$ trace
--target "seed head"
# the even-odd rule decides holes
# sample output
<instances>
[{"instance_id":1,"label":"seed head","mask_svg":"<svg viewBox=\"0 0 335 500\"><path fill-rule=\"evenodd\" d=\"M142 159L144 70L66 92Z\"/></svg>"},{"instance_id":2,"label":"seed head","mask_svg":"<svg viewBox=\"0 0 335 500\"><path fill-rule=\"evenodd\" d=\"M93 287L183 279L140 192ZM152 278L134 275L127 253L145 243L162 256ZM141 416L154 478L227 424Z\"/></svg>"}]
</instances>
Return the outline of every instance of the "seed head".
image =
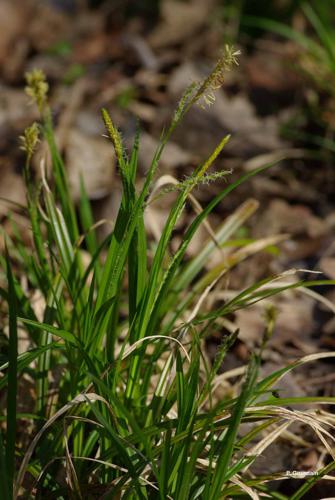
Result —
<instances>
[{"instance_id":1,"label":"seed head","mask_svg":"<svg viewBox=\"0 0 335 500\"><path fill-rule=\"evenodd\" d=\"M39 141L39 130L38 125L35 121L33 124L25 129L23 134L20 138L21 142L21 149L25 151L27 155L29 161L35 151L37 145Z\"/></svg>"},{"instance_id":2,"label":"seed head","mask_svg":"<svg viewBox=\"0 0 335 500\"><path fill-rule=\"evenodd\" d=\"M35 69L30 72L26 73L25 78L26 78L27 86L25 87L25 91L28 96L31 97L32 101L36 103L40 112L42 113L45 107L49 86L46 80L46 77L43 71L39 69Z\"/></svg>"},{"instance_id":3,"label":"seed head","mask_svg":"<svg viewBox=\"0 0 335 500\"><path fill-rule=\"evenodd\" d=\"M238 66L238 60L237 58L241 52L233 47L226 44L223 52L213 70L200 86L196 96L195 100L199 102L201 107L208 107L215 102L215 96L214 91L218 89L223 85L226 72L231 71L234 66Z\"/></svg>"},{"instance_id":4,"label":"seed head","mask_svg":"<svg viewBox=\"0 0 335 500\"><path fill-rule=\"evenodd\" d=\"M187 108L193 101L198 89L199 86L200 85L194 82L189 85L184 92L179 102L176 110L174 116L173 121L174 123L178 123L181 119L184 113Z\"/></svg>"},{"instance_id":5,"label":"seed head","mask_svg":"<svg viewBox=\"0 0 335 500\"><path fill-rule=\"evenodd\" d=\"M117 159L118 159L120 167L122 166L123 162L123 152L121 136L119 132L115 126L114 125L106 109L102 109L102 115L105 126L109 136L113 143Z\"/></svg>"}]
</instances>

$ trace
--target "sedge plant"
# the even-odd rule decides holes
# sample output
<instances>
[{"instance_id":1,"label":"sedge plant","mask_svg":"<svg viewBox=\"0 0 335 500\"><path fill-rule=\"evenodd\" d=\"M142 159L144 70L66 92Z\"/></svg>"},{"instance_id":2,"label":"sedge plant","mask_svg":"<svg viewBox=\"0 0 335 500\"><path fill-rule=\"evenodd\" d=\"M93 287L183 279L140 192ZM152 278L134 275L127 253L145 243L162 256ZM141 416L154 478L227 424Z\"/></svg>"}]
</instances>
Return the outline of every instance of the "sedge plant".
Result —
<instances>
[{"instance_id":1,"label":"sedge plant","mask_svg":"<svg viewBox=\"0 0 335 500\"><path fill-rule=\"evenodd\" d=\"M1 298L7 336L1 362L0 388L7 394L0 432L1 498L162 499L184 500L258 497L287 498L272 490L269 484L273 476L254 476L251 466L260 454L296 422L308 425L314 430L330 459L322 465L318 473L297 489L294 499L300 498L335 467L332 450L334 417L312 405L335 404L335 398L282 398L271 391L286 373L303 364L322 357L334 357L335 353L325 353L300 359L262 379L259 374L262 352L275 327L274 309L267 309L263 338L247 366L233 376L239 380L223 397L216 397L217 389L223 382L221 370L226 354L238 337L238 330L223 335L214 362L208 361L203 343L213 332L222 333L222 320L237 310L291 288L310 287L331 282L282 282L283 276L272 276L235 293L219 307L207 307L207 300L231 268L247 257L281 241L282 235L247 243L227 254L214 269L206 272L206 263L215 249L223 249L257 207L256 200L247 200L214 232L210 229L208 242L197 256L187 260L187 251L192 238L203 223L208 228L208 216L230 193L269 165L248 173L225 186L205 207L199 206L192 193L200 183L217 180L226 173L208 172L230 137L224 137L213 152L184 180L171 183L176 195L157 244L153 244L147 236L144 214L155 198L164 194L155 188L160 158L170 136L192 106L213 103L213 91L222 84L224 75L236 62L237 53L228 47L212 72L203 82L191 84L184 93L168 128L164 131L142 184L137 179L139 131L129 154L107 110L101 110L107 136L115 150L122 187L122 200L110 234L101 242L98 237L89 199L82 180L80 202L76 207L71 197L66 170L56 144L48 98L48 85L42 72L35 70L27 76L27 93L37 104L42 120L26 129L21 141L26 154L25 177L27 197L25 207L20 207L30 221L31 245L25 243L13 220L11 233L5 236L6 252L1 258ZM175 227L187 203L193 204L196 210L176 251L170 250ZM41 163L41 179L34 179L31 162L41 135L49 146L51 164ZM20 412L19 400L32 383L32 404ZM288 405L310 405L310 410L292 411ZM22 351L18 340L23 334L29 346ZM241 432L241 423L250 423L249 432Z\"/></svg>"}]
</instances>

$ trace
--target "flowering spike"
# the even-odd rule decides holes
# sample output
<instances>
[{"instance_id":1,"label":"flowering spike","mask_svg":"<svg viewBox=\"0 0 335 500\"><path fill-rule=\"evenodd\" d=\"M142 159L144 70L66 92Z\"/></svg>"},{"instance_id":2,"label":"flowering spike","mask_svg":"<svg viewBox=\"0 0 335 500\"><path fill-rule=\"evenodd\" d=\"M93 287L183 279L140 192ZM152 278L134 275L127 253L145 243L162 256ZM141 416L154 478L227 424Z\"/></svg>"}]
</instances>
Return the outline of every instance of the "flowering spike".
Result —
<instances>
[{"instance_id":1,"label":"flowering spike","mask_svg":"<svg viewBox=\"0 0 335 500\"><path fill-rule=\"evenodd\" d=\"M26 152L28 161L30 160L34 152L39 141L39 130L38 125L35 121L33 124L25 129L23 134L20 138L21 142L21 149L25 151Z\"/></svg>"},{"instance_id":2,"label":"flowering spike","mask_svg":"<svg viewBox=\"0 0 335 500\"><path fill-rule=\"evenodd\" d=\"M102 109L102 116L106 129L111 140L112 140L115 151L120 167L122 167L123 163L123 152L121 136L119 132L115 126L114 125L106 109Z\"/></svg>"},{"instance_id":3,"label":"flowering spike","mask_svg":"<svg viewBox=\"0 0 335 500\"><path fill-rule=\"evenodd\" d=\"M201 107L205 108L214 103L215 99L214 91L218 89L223 85L226 72L230 72L233 67L238 65L238 61L237 57L241 52L226 44L223 53L219 59L213 70L200 86L198 91L195 97L195 101L199 101Z\"/></svg>"},{"instance_id":4,"label":"flowering spike","mask_svg":"<svg viewBox=\"0 0 335 500\"><path fill-rule=\"evenodd\" d=\"M36 103L41 114L45 107L49 86L46 81L46 77L43 71L39 69L35 69L25 74L27 85L25 89L26 94L31 97L32 101Z\"/></svg>"}]
</instances>

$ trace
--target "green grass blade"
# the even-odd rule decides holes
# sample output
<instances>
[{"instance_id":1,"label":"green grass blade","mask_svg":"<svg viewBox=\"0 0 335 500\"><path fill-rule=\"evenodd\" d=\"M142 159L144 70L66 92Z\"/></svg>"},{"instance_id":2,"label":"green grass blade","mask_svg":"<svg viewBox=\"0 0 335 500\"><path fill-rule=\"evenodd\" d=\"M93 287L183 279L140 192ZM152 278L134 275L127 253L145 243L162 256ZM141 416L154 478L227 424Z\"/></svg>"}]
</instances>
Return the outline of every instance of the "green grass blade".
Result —
<instances>
[{"instance_id":1,"label":"green grass blade","mask_svg":"<svg viewBox=\"0 0 335 500\"><path fill-rule=\"evenodd\" d=\"M325 53L321 48L318 43L311 38L298 31L297 31L286 25L277 21L269 19L251 16L244 16L242 20L243 25L255 27L271 31L291 40L295 42L302 47L316 55L321 55Z\"/></svg>"},{"instance_id":2,"label":"green grass blade","mask_svg":"<svg viewBox=\"0 0 335 500\"><path fill-rule=\"evenodd\" d=\"M67 342L75 346L78 346L78 341L74 334L70 332L52 326L48 324L36 321L31 320L27 318L16 318L21 322L26 325L30 325L39 330L46 331L53 335L61 338Z\"/></svg>"},{"instance_id":3,"label":"green grass blade","mask_svg":"<svg viewBox=\"0 0 335 500\"><path fill-rule=\"evenodd\" d=\"M322 404L335 405L335 397L321 396L313 396L309 397L292 397L282 398L280 397L270 398L266 400L260 401L256 404L259 406L286 406L300 404Z\"/></svg>"},{"instance_id":4,"label":"green grass blade","mask_svg":"<svg viewBox=\"0 0 335 500\"><path fill-rule=\"evenodd\" d=\"M183 208L185 202L188 195L186 191L180 194L173 210L169 217L164 230L156 253L147 287L147 292L143 300L143 305L140 311L137 319L140 326L138 338L142 338L146 335L152 335L156 327L159 316L160 310L166 299L171 282L185 253L192 238L201 223L220 201L224 199L227 195L241 184L257 173L264 171L273 164L270 164L250 172L229 186L213 199L208 205L196 218L191 224L184 237L183 242L171 261L167 271L160 278L161 268L166 249L168 243L176 221ZM137 372L140 361L140 354L134 360L131 371L127 388L127 397L131 396L137 376ZM205 164L200 166L198 170L200 173L216 156L211 155ZM225 143L224 139L219 145L215 153L218 155ZM160 283L158 287L159 277Z\"/></svg>"},{"instance_id":5,"label":"green grass blade","mask_svg":"<svg viewBox=\"0 0 335 500\"><path fill-rule=\"evenodd\" d=\"M49 380L49 374L51 363L51 353L50 349L45 349L38 358L37 367L38 371L37 384L37 410L40 415L46 416L46 411L48 394ZM52 324L56 318L57 305L63 291L63 281L58 274L55 279L48 297L44 315L43 322L47 324ZM39 347L43 347L52 343L52 336L50 332L43 332L40 337Z\"/></svg>"},{"instance_id":6,"label":"green grass blade","mask_svg":"<svg viewBox=\"0 0 335 500\"><path fill-rule=\"evenodd\" d=\"M13 493L13 489L15 470L15 453L16 431L16 418L17 396L17 364L18 348L17 325L17 300L13 275L8 252L6 252L8 291L9 325L9 353L8 376L7 408L6 447L6 473L8 485L8 490L12 499Z\"/></svg>"},{"instance_id":7,"label":"green grass blade","mask_svg":"<svg viewBox=\"0 0 335 500\"><path fill-rule=\"evenodd\" d=\"M95 229L93 229L94 221L90 201L87 194L84 183L83 177L81 175L80 180L80 192L79 211L80 219L83 230L85 234L85 239L88 250L91 256L95 255L98 248L98 244Z\"/></svg>"},{"instance_id":8,"label":"green grass blade","mask_svg":"<svg viewBox=\"0 0 335 500\"><path fill-rule=\"evenodd\" d=\"M47 350L58 349L63 349L66 347L58 342L53 342L53 343L45 345L42 347L32 349L25 352L19 355L17 359L17 372L18 374L31 364L34 361ZM4 388L8 383L8 373L4 373L0 380L0 390L4 389ZM9 362L4 362L0 367L0 373L8 369Z\"/></svg>"},{"instance_id":9,"label":"green grass blade","mask_svg":"<svg viewBox=\"0 0 335 500\"><path fill-rule=\"evenodd\" d=\"M0 468L1 472L0 477L0 497L4 500L10 500L12 497L12 489L8 483L7 477L5 473L6 469L6 449L4 445L2 435L2 431L0 431Z\"/></svg>"},{"instance_id":10,"label":"green grass blade","mask_svg":"<svg viewBox=\"0 0 335 500\"><path fill-rule=\"evenodd\" d=\"M154 309L152 311L149 324L147 328L147 335L151 335L156 326L156 322L159 316L160 309L165 302L172 281L177 271L192 238L203 221L223 199L240 185L259 173L273 166L273 164L269 164L249 172L233 183L226 188L213 199L193 221L184 236L182 244L175 254L161 281L160 287L157 293ZM178 309L178 303L177 306L177 311L173 319L173 323L177 319L180 313ZM173 328L172 321L168 327L169 330ZM176 295L174 300L179 300L178 295ZM170 302L168 307L173 307Z\"/></svg>"},{"instance_id":11,"label":"green grass blade","mask_svg":"<svg viewBox=\"0 0 335 500\"><path fill-rule=\"evenodd\" d=\"M131 324L135 316L139 304L146 288L147 276L147 248L146 235L144 223L143 212L141 212L138 219L138 223L131 242L129 250L128 266L129 294L129 323ZM138 160L139 138L139 130L138 128L135 138L131 157L129 165L129 180L131 187L131 198L128 202L130 209L131 210L136 200L136 191L135 184Z\"/></svg>"},{"instance_id":12,"label":"green grass blade","mask_svg":"<svg viewBox=\"0 0 335 500\"><path fill-rule=\"evenodd\" d=\"M222 441L217 459L217 464L213 473L213 477L209 493L211 499L216 500L220 498L225 479L233 453L237 434L240 423L243 416L244 410L250 397L254 390L260 361L258 357L253 356L250 361L246 378L241 393L234 406L232 417L225 436Z\"/></svg>"},{"instance_id":13,"label":"green grass blade","mask_svg":"<svg viewBox=\"0 0 335 500\"><path fill-rule=\"evenodd\" d=\"M205 246L199 253L187 266L185 270L177 280L174 290L177 292L186 288L186 287L203 268L209 257L214 250L216 248L226 242L256 210L259 204L253 200L249 200L242 205L229 217L215 234L215 241L211 240Z\"/></svg>"},{"instance_id":14,"label":"green grass blade","mask_svg":"<svg viewBox=\"0 0 335 500\"><path fill-rule=\"evenodd\" d=\"M53 131L51 114L49 110L45 117L43 131L49 146L53 169L53 174L55 181L57 194L58 194L61 204L62 210L68 223L69 234L73 243L79 238L79 233L76 215L74 205L71 197L64 164L57 147Z\"/></svg>"},{"instance_id":15,"label":"green grass blade","mask_svg":"<svg viewBox=\"0 0 335 500\"><path fill-rule=\"evenodd\" d=\"M256 393L263 393L267 391L287 373L300 366L308 362L311 362L318 358L318 356L306 356L280 369L275 371L266 377L257 384ZM335 357L335 352L330 352L326 353L322 353L319 358L330 358Z\"/></svg>"},{"instance_id":16,"label":"green grass blade","mask_svg":"<svg viewBox=\"0 0 335 500\"><path fill-rule=\"evenodd\" d=\"M335 461L332 461L320 470L315 475L310 477L306 479L304 483L290 498L290 500L299 500L304 497L307 492L315 485L317 481L319 481L322 477L335 469Z\"/></svg>"},{"instance_id":17,"label":"green grass blade","mask_svg":"<svg viewBox=\"0 0 335 500\"><path fill-rule=\"evenodd\" d=\"M318 17L316 13L313 9L311 5L305 3L302 7L303 11L310 22L314 28L320 40L327 52L328 56L329 63L334 72L335 69L335 49L334 45L335 39L335 32L333 27L331 24L331 30L327 30L325 23Z\"/></svg>"}]
</instances>

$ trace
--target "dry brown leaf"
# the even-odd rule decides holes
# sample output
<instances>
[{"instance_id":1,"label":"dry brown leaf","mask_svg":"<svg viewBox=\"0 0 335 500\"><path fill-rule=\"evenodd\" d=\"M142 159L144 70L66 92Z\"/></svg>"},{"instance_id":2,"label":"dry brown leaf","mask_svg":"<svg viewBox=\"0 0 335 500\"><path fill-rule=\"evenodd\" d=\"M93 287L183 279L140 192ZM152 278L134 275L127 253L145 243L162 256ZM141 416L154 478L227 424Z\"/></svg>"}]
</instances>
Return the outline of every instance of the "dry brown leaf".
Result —
<instances>
[{"instance_id":1,"label":"dry brown leaf","mask_svg":"<svg viewBox=\"0 0 335 500\"><path fill-rule=\"evenodd\" d=\"M271 202L263 217L259 222L259 229L262 235L266 231L266 234L285 231L293 235L307 235L311 238L317 238L325 235L328 231L328 226L325 221L314 215L310 209L304 205L289 205L286 201L279 199L274 199Z\"/></svg>"},{"instance_id":2,"label":"dry brown leaf","mask_svg":"<svg viewBox=\"0 0 335 500\"><path fill-rule=\"evenodd\" d=\"M171 169L178 166L185 165L192 160L192 156L189 152L184 150L180 146L173 142L169 142L166 146L163 152L160 162L161 165ZM152 159L158 143L152 136L146 133L142 133L139 151L139 160L140 164L146 168Z\"/></svg>"},{"instance_id":3,"label":"dry brown leaf","mask_svg":"<svg viewBox=\"0 0 335 500\"><path fill-rule=\"evenodd\" d=\"M6 61L9 55L12 51L17 38L21 33L24 26L25 10L23 5L14 0L1 0L0 5L0 34L1 32L0 41L0 68L3 68Z\"/></svg>"},{"instance_id":4,"label":"dry brown leaf","mask_svg":"<svg viewBox=\"0 0 335 500\"><path fill-rule=\"evenodd\" d=\"M253 347L260 344L264 330L264 319L260 313L259 307L256 308L242 309L236 312L236 323L239 329L240 329L239 338L244 342L250 347Z\"/></svg>"},{"instance_id":5,"label":"dry brown leaf","mask_svg":"<svg viewBox=\"0 0 335 500\"><path fill-rule=\"evenodd\" d=\"M292 45L281 42L275 42L272 40L263 40L264 47L249 57L245 63L245 67L250 84L253 89L261 89L264 96L264 91L275 93L296 90L301 83L297 71L292 71L292 63L289 58L292 56Z\"/></svg>"},{"instance_id":6,"label":"dry brown leaf","mask_svg":"<svg viewBox=\"0 0 335 500\"><path fill-rule=\"evenodd\" d=\"M34 48L40 51L44 51L59 41L69 38L73 29L73 24L69 16L59 9L56 9L46 2L38 2L36 5L36 9L29 24L27 34Z\"/></svg>"},{"instance_id":7,"label":"dry brown leaf","mask_svg":"<svg viewBox=\"0 0 335 500\"><path fill-rule=\"evenodd\" d=\"M320 261L318 265L319 269L329 278L331 279L335 279L335 257L323 257Z\"/></svg>"},{"instance_id":8,"label":"dry brown leaf","mask_svg":"<svg viewBox=\"0 0 335 500\"><path fill-rule=\"evenodd\" d=\"M278 308L279 312L276 324L276 333L273 340L276 345L282 344L282 345L288 342L298 346L307 351L310 349L311 337L314 332L316 324L313 316L313 312L315 304L315 299L304 295L287 294L278 300Z\"/></svg>"},{"instance_id":9,"label":"dry brown leaf","mask_svg":"<svg viewBox=\"0 0 335 500\"><path fill-rule=\"evenodd\" d=\"M80 177L82 173L86 190L90 199L97 199L108 195L111 191L113 179L115 160L112 146L103 139L89 136L82 133L77 130L72 129L68 135L65 153L71 190L75 200L78 200L80 193Z\"/></svg>"},{"instance_id":10,"label":"dry brown leaf","mask_svg":"<svg viewBox=\"0 0 335 500\"><path fill-rule=\"evenodd\" d=\"M25 189L22 177L14 173L11 169L4 167L0 166L0 173L1 177L0 190L0 216L3 216L7 214L9 210L13 211L13 204L9 201L16 203L24 204L25 196ZM8 202L5 200L9 200Z\"/></svg>"},{"instance_id":11,"label":"dry brown leaf","mask_svg":"<svg viewBox=\"0 0 335 500\"><path fill-rule=\"evenodd\" d=\"M161 48L180 43L187 39L196 33L199 28L205 24L208 18L208 14L211 8L212 1L208 0L205 2L197 0L193 0L187 3L173 0L166 0L162 2L161 11L162 20L150 35L148 40L151 46L156 49Z\"/></svg>"},{"instance_id":12,"label":"dry brown leaf","mask_svg":"<svg viewBox=\"0 0 335 500\"><path fill-rule=\"evenodd\" d=\"M4 136L8 135L9 128L14 128L20 132L37 117L37 113L33 106L29 106L29 101L23 90L18 90L0 85L0 138L1 136L0 143L2 142Z\"/></svg>"}]
</instances>

